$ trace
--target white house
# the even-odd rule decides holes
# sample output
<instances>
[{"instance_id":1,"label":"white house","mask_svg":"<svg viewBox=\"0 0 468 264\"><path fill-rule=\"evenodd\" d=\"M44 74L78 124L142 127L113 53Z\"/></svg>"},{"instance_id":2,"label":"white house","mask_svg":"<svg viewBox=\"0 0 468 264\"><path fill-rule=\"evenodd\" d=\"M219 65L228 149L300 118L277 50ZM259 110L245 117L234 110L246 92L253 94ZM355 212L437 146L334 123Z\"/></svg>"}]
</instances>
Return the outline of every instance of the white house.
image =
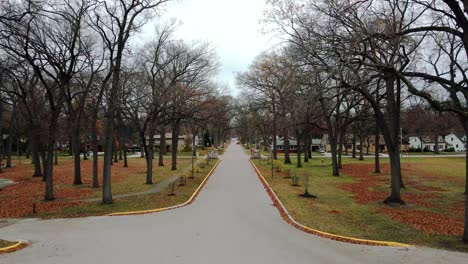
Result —
<instances>
[{"instance_id":1,"label":"white house","mask_svg":"<svg viewBox=\"0 0 468 264\"><path fill-rule=\"evenodd\" d=\"M451 133L446 136L445 137L445 141L447 144L447 148L452 148L457 152L462 152L466 151L466 135L460 134Z\"/></svg>"},{"instance_id":2,"label":"white house","mask_svg":"<svg viewBox=\"0 0 468 264\"><path fill-rule=\"evenodd\" d=\"M414 136L410 136L409 139L410 148L417 149L427 149L434 152L436 144L434 138L432 137L427 136L423 136L422 138ZM439 150L444 150L448 147L443 137L439 136L438 142Z\"/></svg>"}]
</instances>

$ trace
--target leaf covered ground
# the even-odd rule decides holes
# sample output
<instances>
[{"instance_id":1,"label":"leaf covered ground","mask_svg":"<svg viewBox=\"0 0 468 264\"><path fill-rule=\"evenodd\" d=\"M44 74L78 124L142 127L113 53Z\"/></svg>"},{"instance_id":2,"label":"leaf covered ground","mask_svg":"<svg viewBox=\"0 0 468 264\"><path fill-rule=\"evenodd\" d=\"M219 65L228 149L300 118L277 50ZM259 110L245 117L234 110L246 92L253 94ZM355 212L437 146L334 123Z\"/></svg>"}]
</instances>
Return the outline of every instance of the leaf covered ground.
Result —
<instances>
[{"instance_id":1,"label":"leaf covered ground","mask_svg":"<svg viewBox=\"0 0 468 264\"><path fill-rule=\"evenodd\" d=\"M54 194L57 200L50 202L43 202L45 185L41 178L32 178L33 168L29 159L14 159L13 164L13 168L4 170L0 177L15 181L16 184L3 188L0 192L0 218L9 218L33 216L33 208L35 203L36 213L42 214L68 208L80 207L87 204L76 200L100 197L102 192L101 188L96 189L92 188L92 160L81 161L81 172L83 181L83 185L77 186L73 186L73 164L71 158L60 158L58 166L54 166ZM146 171L146 167L144 159L135 158L129 160L129 167L124 169L122 161L115 163L112 168L112 187L114 195L144 191L149 190L151 186L145 184ZM159 167L155 159L154 169L153 180L156 183L178 172L170 171L170 159L165 159L165 167ZM190 159L182 159L178 161L179 170L187 168L190 163ZM99 174L100 186L102 186L102 160L99 165Z\"/></svg>"}]
</instances>

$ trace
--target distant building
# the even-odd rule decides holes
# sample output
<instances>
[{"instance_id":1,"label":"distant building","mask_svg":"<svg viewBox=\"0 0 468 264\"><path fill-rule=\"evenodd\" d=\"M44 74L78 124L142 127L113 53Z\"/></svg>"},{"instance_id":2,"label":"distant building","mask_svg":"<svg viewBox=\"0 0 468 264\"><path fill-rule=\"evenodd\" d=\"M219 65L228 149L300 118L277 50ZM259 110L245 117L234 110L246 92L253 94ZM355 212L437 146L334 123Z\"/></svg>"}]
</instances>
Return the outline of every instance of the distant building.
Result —
<instances>
[{"instance_id":1,"label":"distant building","mask_svg":"<svg viewBox=\"0 0 468 264\"><path fill-rule=\"evenodd\" d=\"M466 135L462 134L451 133L446 136L445 137L445 141L447 145L447 149L453 148L455 152L465 152L466 150L466 139L467 139Z\"/></svg>"},{"instance_id":2,"label":"distant building","mask_svg":"<svg viewBox=\"0 0 468 264\"><path fill-rule=\"evenodd\" d=\"M436 145L434 137L428 136L416 137L418 136L410 136L409 138L410 148L415 149L419 149L423 150L425 149L431 151L435 151L436 147L435 148ZM438 142L438 149L441 151L447 149L447 145L443 137L439 135Z\"/></svg>"},{"instance_id":3,"label":"distant building","mask_svg":"<svg viewBox=\"0 0 468 264\"><path fill-rule=\"evenodd\" d=\"M375 153L375 150L378 149L380 153L388 153L387 149L383 135L379 135L379 143L376 147L376 139L375 135L370 135L365 137L363 143L363 148L364 152ZM344 142L342 151L347 152L352 151L353 139L353 134L346 134ZM331 153L331 146L329 140L328 134L324 134L321 141L321 149ZM408 151L410 144L404 136L400 146L402 151ZM361 143L358 136L356 139L356 151L360 150Z\"/></svg>"},{"instance_id":4,"label":"distant building","mask_svg":"<svg viewBox=\"0 0 468 264\"><path fill-rule=\"evenodd\" d=\"M191 136L181 135L179 135L177 143L178 145L177 149L181 150L189 146L189 144L192 140ZM172 146L172 133L166 133L165 136L165 141L166 151L170 151L170 150ZM159 134L154 136L154 145L156 149L160 149L161 138L161 134L160 136ZM147 140L149 139L148 137Z\"/></svg>"},{"instance_id":5,"label":"distant building","mask_svg":"<svg viewBox=\"0 0 468 264\"><path fill-rule=\"evenodd\" d=\"M277 137L276 144L276 152L279 153L285 153L284 138ZM297 153L299 147L297 141L297 140L290 138L289 141L289 152L292 153ZM321 149L321 144L322 140L320 139L312 139L311 150L313 151L317 151ZM304 144L301 144L302 148L301 152L305 152L305 148ZM273 147L271 144L271 149L273 149Z\"/></svg>"}]
</instances>

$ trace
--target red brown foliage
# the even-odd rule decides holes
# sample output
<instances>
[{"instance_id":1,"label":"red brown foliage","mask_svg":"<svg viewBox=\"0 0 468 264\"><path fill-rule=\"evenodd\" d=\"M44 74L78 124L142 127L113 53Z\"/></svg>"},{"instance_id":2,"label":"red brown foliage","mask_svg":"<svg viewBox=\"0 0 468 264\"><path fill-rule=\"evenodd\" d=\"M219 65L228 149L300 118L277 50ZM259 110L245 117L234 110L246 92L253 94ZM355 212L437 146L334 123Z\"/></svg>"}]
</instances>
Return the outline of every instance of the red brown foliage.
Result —
<instances>
[{"instance_id":1,"label":"red brown foliage","mask_svg":"<svg viewBox=\"0 0 468 264\"><path fill-rule=\"evenodd\" d=\"M381 207L376 211L391 218L396 221L409 225L418 230L432 234L447 235L461 235L463 232L463 220L464 202L462 201L447 207L454 213L449 214L436 213L413 208L397 208ZM357 203L362 204L367 204L382 201L387 197L388 192L375 190L383 184L390 185L389 164L382 164L381 166L383 173L379 175L375 175L369 172L373 171L373 164L351 164L344 166L343 173L349 175L354 178L356 182L341 185L342 189L353 194ZM410 164L406 164L402 169L406 186L417 191L412 193L403 192L402 196L403 200L409 204L427 208L439 208L438 206L430 202L430 199L443 198L439 192L446 192L444 188L429 186L420 183L414 175L421 174L417 167ZM424 178L434 180L447 180L447 178L439 175L428 173L424 171Z\"/></svg>"},{"instance_id":2,"label":"red brown foliage","mask_svg":"<svg viewBox=\"0 0 468 264\"><path fill-rule=\"evenodd\" d=\"M81 170L82 174L83 185L78 187L73 185L73 165L72 160L61 160L58 166L54 166L54 193L57 200L50 202L42 202L45 186L41 178L34 178L30 176L34 173L32 165L22 160L20 165L12 168L4 170L0 177L16 181L15 185L9 186L0 191L0 218L4 217L9 218L29 216L33 214L33 204L36 203L36 212L48 212L54 210L83 204L83 202L78 202L75 200L85 199L89 197L100 190L91 188L92 180L92 161L83 161ZM124 180L128 175L132 175L139 172L144 172L145 168L137 161L129 164L129 168L123 168L122 163L118 163L113 166L112 182L116 182Z\"/></svg>"},{"instance_id":3,"label":"red brown foliage","mask_svg":"<svg viewBox=\"0 0 468 264\"><path fill-rule=\"evenodd\" d=\"M442 214L431 212L406 208L379 208L378 212L388 216L392 218L393 220L407 224L408 224L415 229L426 232L431 234L446 235L463 235L463 220L459 220L448 217Z\"/></svg>"}]
</instances>

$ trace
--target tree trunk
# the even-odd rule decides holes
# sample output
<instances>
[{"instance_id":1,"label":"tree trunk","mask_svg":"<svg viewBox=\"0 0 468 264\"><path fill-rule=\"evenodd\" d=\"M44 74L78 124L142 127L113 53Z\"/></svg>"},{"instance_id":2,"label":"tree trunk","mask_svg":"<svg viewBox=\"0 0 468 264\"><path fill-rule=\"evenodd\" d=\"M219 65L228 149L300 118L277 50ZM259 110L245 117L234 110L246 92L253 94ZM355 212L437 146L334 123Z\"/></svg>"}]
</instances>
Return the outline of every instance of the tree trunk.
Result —
<instances>
[{"instance_id":1,"label":"tree trunk","mask_svg":"<svg viewBox=\"0 0 468 264\"><path fill-rule=\"evenodd\" d=\"M117 163L119 162L118 155L118 151L119 153L117 146L117 142L114 141L114 149L113 147L114 161L112 162Z\"/></svg>"},{"instance_id":2,"label":"tree trunk","mask_svg":"<svg viewBox=\"0 0 468 264\"><path fill-rule=\"evenodd\" d=\"M34 170L33 177L43 177L43 176L40 159L40 153L39 155L40 149L40 132L41 130L39 126L33 124L31 127L30 139L31 153L32 161L34 165Z\"/></svg>"},{"instance_id":3,"label":"tree trunk","mask_svg":"<svg viewBox=\"0 0 468 264\"><path fill-rule=\"evenodd\" d=\"M359 160L362 160L360 161L364 160L364 146L363 144L364 138L361 134L359 138L360 142L360 145Z\"/></svg>"},{"instance_id":4,"label":"tree trunk","mask_svg":"<svg viewBox=\"0 0 468 264\"><path fill-rule=\"evenodd\" d=\"M159 150L159 161L158 165L160 166L164 166L164 156L166 153L166 141L165 130L163 129L161 129L160 141Z\"/></svg>"},{"instance_id":5,"label":"tree trunk","mask_svg":"<svg viewBox=\"0 0 468 264\"><path fill-rule=\"evenodd\" d=\"M468 243L468 195L465 195L465 213L464 228L463 241L466 243Z\"/></svg>"},{"instance_id":6,"label":"tree trunk","mask_svg":"<svg viewBox=\"0 0 468 264\"><path fill-rule=\"evenodd\" d=\"M435 141L434 152L435 154L439 154L439 136L437 135L435 135L435 138L434 143Z\"/></svg>"},{"instance_id":7,"label":"tree trunk","mask_svg":"<svg viewBox=\"0 0 468 264\"><path fill-rule=\"evenodd\" d=\"M304 155L304 162L309 162L309 153L311 150L311 145L310 140L311 140L309 136L306 136L305 144Z\"/></svg>"},{"instance_id":8,"label":"tree trunk","mask_svg":"<svg viewBox=\"0 0 468 264\"><path fill-rule=\"evenodd\" d=\"M339 171L337 155L337 145L336 138L330 134L329 135L329 141L331 149L332 167L332 175L335 176L339 176Z\"/></svg>"},{"instance_id":9,"label":"tree trunk","mask_svg":"<svg viewBox=\"0 0 468 264\"><path fill-rule=\"evenodd\" d=\"M377 173L381 173L380 166L380 155L379 157L380 149L380 133L378 125L376 125L375 134L375 167L374 172Z\"/></svg>"},{"instance_id":10,"label":"tree trunk","mask_svg":"<svg viewBox=\"0 0 468 264\"><path fill-rule=\"evenodd\" d=\"M154 142L154 135L155 133L153 124L151 123L149 127L149 129L148 136L149 136L147 149L146 156L147 173L146 178L146 184L153 184L153 162Z\"/></svg>"},{"instance_id":11,"label":"tree trunk","mask_svg":"<svg viewBox=\"0 0 468 264\"><path fill-rule=\"evenodd\" d=\"M273 95L273 148L272 153L273 151L273 157L271 157L275 160L277 160L277 123L276 112L276 108L275 99Z\"/></svg>"},{"instance_id":12,"label":"tree trunk","mask_svg":"<svg viewBox=\"0 0 468 264\"><path fill-rule=\"evenodd\" d=\"M51 118L49 126L49 130L47 144L47 156L45 164L45 182L46 190L44 200L50 201L55 199L54 195L53 186L53 166L54 154L57 124L59 115L58 111L58 113L51 113Z\"/></svg>"},{"instance_id":13,"label":"tree trunk","mask_svg":"<svg viewBox=\"0 0 468 264\"><path fill-rule=\"evenodd\" d=\"M390 204L390 203L397 204L405 204L405 203L401 198L400 189L401 191L401 184L400 179L401 181L400 173L401 169L400 164L400 155L399 151L389 150L390 163L391 169L391 192L390 196L385 199L383 203Z\"/></svg>"},{"instance_id":14,"label":"tree trunk","mask_svg":"<svg viewBox=\"0 0 468 264\"><path fill-rule=\"evenodd\" d=\"M356 133L354 132L353 131L352 147L352 158L356 158Z\"/></svg>"},{"instance_id":15,"label":"tree trunk","mask_svg":"<svg viewBox=\"0 0 468 264\"><path fill-rule=\"evenodd\" d=\"M340 133L339 131L338 148L338 168L341 169L342 169L342 153L343 149L344 141L346 130L344 127L342 127L339 129Z\"/></svg>"},{"instance_id":16,"label":"tree trunk","mask_svg":"<svg viewBox=\"0 0 468 264\"><path fill-rule=\"evenodd\" d=\"M180 128L179 121L176 121L173 126L172 131L172 144L171 148L172 152L172 161L171 170L177 170L177 150L178 146L179 128Z\"/></svg>"},{"instance_id":17,"label":"tree trunk","mask_svg":"<svg viewBox=\"0 0 468 264\"><path fill-rule=\"evenodd\" d=\"M464 190L465 198L465 211L464 226L463 241L468 244L468 150L466 150L465 159L465 192ZM461 120L464 129L465 135L465 136L468 135L468 118L466 118L462 116L461 118L460 116L460 122Z\"/></svg>"},{"instance_id":18,"label":"tree trunk","mask_svg":"<svg viewBox=\"0 0 468 264\"><path fill-rule=\"evenodd\" d=\"M302 168L301 153L301 139L298 135L297 137L297 168Z\"/></svg>"},{"instance_id":19,"label":"tree trunk","mask_svg":"<svg viewBox=\"0 0 468 264\"><path fill-rule=\"evenodd\" d=\"M466 149L465 152L465 189L464 194L468 196L468 149ZM463 126L464 128L465 136L468 136L468 118L466 118L462 117L461 119L460 117ZM465 229L465 234L466 232L466 227Z\"/></svg>"},{"instance_id":20,"label":"tree trunk","mask_svg":"<svg viewBox=\"0 0 468 264\"><path fill-rule=\"evenodd\" d=\"M83 152L83 158L84 162L86 160L88 160L88 150L86 141L85 141L82 146Z\"/></svg>"},{"instance_id":21,"label":"tree trunk","mask_svg":"<svg viewBox=\"0 0 468 264\"><path fill-rule=\"evenodd\" d=\"M127 152L127 147L124 147L123 152L124 164L124 168L127 168L128 166L128 159L127 154L128 150Z\"/></svg>"},{"instance_id":22,"label":"tree trunk","mask_svg":"<svg viewBox=\"0 0 468 264\"><path fill-rule=\"evenodd\" d=\"M142 146L140 146L140 158L145 158L145 148Z\"/></svg>"},{"instance_id":23,"label":"tree trunk","mask_svg":"<svg viewBox=\"0 0 468 264\"><path fill-rule=\"evenodd\" d=\"M73 184L76 185L82 185L81 171L80 156L80 131L79 126L80 124L78 116L73 122L72 133L71 138L72 136L72 146L74 158L74 180Z\"/></svg>"},{"instance_id":24,"label":"tree trunk","mask_svg":"<svg viewBox=\"0 0 468 264\"><path fill-rule=\"evenodd\" d=\"M54 165L57 166L59 164L58 159L58 148L59 147L55 146L54 151Z\"/></svg>"},{"instance_id":25,"label":"tree trunk","mask_svg":"<svg viewBox=\"0 0 468 264\"><path fill-rule=\"evenodd\" d=\"M8 136L6 144L6 163L5 167L7 168L11 168L12 166L12 156L11 158L12 152L12 147L13 143L12 134L13 133L12 124L10 123L9 135Z\"/></svg>"},{"instance_id":26,"label":"tree trunk","mask_svg":"<svg viewBox=\"0 0 468 264\"><path fill-rule=\"evenodd\" d=\"M46 170L47 170L46 165L47 154L44 150L40 152L39 153L40 159L43 166L42 167L42 176L43 174L42 179L44 183L46 179L45 180Z\"/></svg>"},{"instance_id":27,"label":"tree trunk","mask_svg":"<svg viewBox=\"0 0 468 264\"><path fill-rule=\"evenodd\" d=\"M92 136L91 140L93 156L93 174L92 187L95 188L99 188L98 169L98 146L97 131L97 127L96 120L93 120L92 129Z\"/></svg>"},{"instance_id":28,"label":"tree trunk","mask_svg":"<svg viewBox=\"0 0 468 264\"><path fill-rule=\"evenodd\" d=\"M366 155L370 155L369 149L370 147L370 140L368 135L366 138Z\"/></svg>"},{"instance_id":29,"label":"tree trunk","mask_svg":"<svg viewBox=\"0 0 468 264\"><path fill-rule=\"evenodd\" d=\"M31 140L30 138L28 141L27 147L26 145L26 149L25 158L28 159L29 159L31 154L31 143L32 145Z\"/></svg>"},{"instance_id":30,"label":"tree trunk","mask_svg":"<svg viewBox=\"0 0 468 264\"><path fill-rule=\"evenodd\" d=\"M289 143L288 130L286 129L285 128L283 133L284 151L285 156L284 160L284 164L291 164L290 153L290 147Z\"/></svg>"},{"instance_id":31,"label":"tree trunk","mask_svg":"<svg viewBox=\"0 0 468 264\"><path fill-rule=\"evenodd\" d=\"M104 154L103 171L103 193L102 202L105 204L111 204L113 201L112 197L111 178L111 166L113 150L114 138L115 116L115 112L119 103L119 91L120 81L121 63L123 48L119 47L115 59L115 64L112 70L112 83L108 100L108 107L106 115L105 138Z\"/></svg>"},{"instance_id":32,"label":"tree trunk","mask_svg":"<svg viewBox=\"0 0 468 264\"><path fill-rule=\"evenodd\" d=\"M400 144L399 140L400 126L400 108L401 104L400 95L401 89L400 85L397 85L397 94L395 94L394 86L395 82L395 77L391 74L386 73L384 78L386 86L387 106L386 114L388 115L388 130L382 130L385 138L390 159L391 173L391 193L389 197L385 199L384 203L390 203L405 204L403 200L401 199L400 190L402 186L401 176L400 155Z\"/></svg>"}]
</instances>

